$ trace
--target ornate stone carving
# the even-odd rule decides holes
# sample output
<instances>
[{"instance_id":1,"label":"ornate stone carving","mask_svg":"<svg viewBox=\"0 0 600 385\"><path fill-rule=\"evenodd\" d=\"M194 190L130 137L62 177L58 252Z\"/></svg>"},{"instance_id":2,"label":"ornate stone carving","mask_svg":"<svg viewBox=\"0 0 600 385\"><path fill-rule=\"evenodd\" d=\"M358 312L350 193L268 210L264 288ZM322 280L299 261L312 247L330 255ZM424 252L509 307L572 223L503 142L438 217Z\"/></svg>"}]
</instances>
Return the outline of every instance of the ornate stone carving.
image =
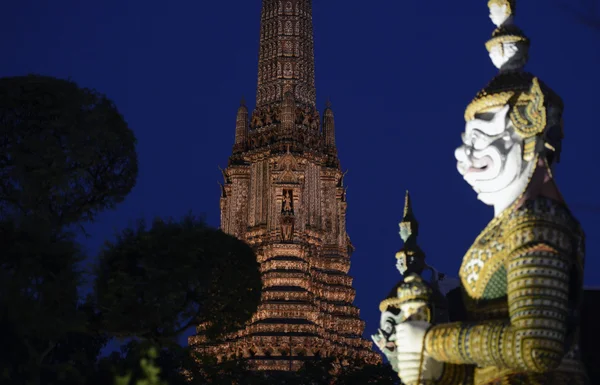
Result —
<instances>
[{"instance_id":1,"label":"ornate stone carving","mask_svg":"<svg viewBox=\"0 0 600 385\"><path fill-rule=\"evenodd\" d=\"M291 215L287 214L282 215L281 224L282 240L285 241L292 241L293 239L294 225L294 219Z\"/></svg>"},{"instance_id":2,"label":"ornate stone carving","mask_svg":"<svg viewBox=\"0 0 600 385\"><path fill-rule=\"evenodd\" d=\"M314 103L314 73L311 0L280 1L263 0L263 5L256 108L251 115L249 127L239 124L243 145L236 146L224 175L225 181L221 201L221 229L246 241L255 250L262 274L264 290L258 310L245 328L208 345L199 326L197 335L189 339L196 349L226 361L240 355L249 361L250 366L258 370L298 370L308 357L330 356L373 363L381 360L371 349L371 342L360 338L365 327L354 304L355 293L349 275L351 246L345 227L346 196L335 185L342 172L333 145L333 131L328 131L328 145L326 153L324 136L319 130L319 115ZM237 121L248 122L242 110Z\"/></svg>"},{"instance_id":3,"label":"ornate stone carving","mask_svg":"<svg viewBox=\"0 0 600 385\"><path fill-rule=\"evenodd\" d=\"M263 23L261 25L261 44L259 56L259 90L263 86L267 86L280 83L283 77L292 81L292 90L297 88L305 91L297 95L300 102L313 106L315 104L312 26L310 7L303 4L296 3L296 7L290 11L280 12L284 8L279 7L277 12L269 12L262 14ZM270 99L265 93L257 92L257 106L261 106L274 101L280 101L283 95L279 93L276 99ZM269 70L270 65L274 72ZM291 43L295 40L295 44Z\"/></svg>"}]
</instances>

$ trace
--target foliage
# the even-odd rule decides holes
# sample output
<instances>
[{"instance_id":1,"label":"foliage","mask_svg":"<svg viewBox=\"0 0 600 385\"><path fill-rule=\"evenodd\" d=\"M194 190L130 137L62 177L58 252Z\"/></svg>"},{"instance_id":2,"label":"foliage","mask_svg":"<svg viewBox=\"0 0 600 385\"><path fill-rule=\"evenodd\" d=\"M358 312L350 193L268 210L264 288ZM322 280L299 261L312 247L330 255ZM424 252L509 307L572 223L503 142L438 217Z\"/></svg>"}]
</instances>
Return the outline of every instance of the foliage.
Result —
<instances>
[{"instance_id":1,"label":"foliage","mask_svg":"<svg viewBox=\"0 0 600 385\"><path fill-rule=\"evenodd\" d=\"M320 360L306 362L304 366L298 373L298 385L365 385L369 384L390 385L399 385L400 381L398 375L392 370L390 365L386 364L369 365L359 361L345 359L341 362L335 358L324 358Z\"/></svg>"},{"instance_id":2,"label":"foliage","mask_svg":"<svg viewBox=\"0 0 600 385\"><path fill-rule=\"evenodd\" d=\"M108 338L106 334L96 328L98 316L90 300L88 299L77 307L80 319L84 319L83 330L67 333L59 339L55 347L50 353L43 368L41 378L43 384L80 385L86 383L88 378L94 377L96 372L95 367L97 360L102 348L107 344Z\"/></svg>"},{"instance_id":3,"label":"foliage","mask_svg":"<svg viewBox=\"0 0 600 385\"><path fill-rule=\"evenodd\" d=\"M262 285L258 264L254 253L248 245L234 237L208 227L200 220L188 215L179 222L156 219L149 230L142 220L136 229L125 229L114 243L107 243L100 254L95 287L96 300L104 318L103 326L115 336L124 337L134 336L165 344L190 327L202 323L210 323L207 334L212 337L242 327L257 309Z\"/></svg>"},{"instance_id":4,"label":"foliage","mask_svg":"<svg viewBox=\"0 0 600 385\"><path fill-rule=\"evenodd\" d=\"M262 374L251 371L244 360L234 360L218 363L214 357L202 356L188 350L186 355L192 359L184 361L185 368L188 370L189 375L192 380L190 385L259 385L265 383L265 378Z\"/></svg>"},{"instance_id":5,"label":"foliage","mask_svg":"<svg viewBox=\"0 0 600 385\"><path fill-rule=\"evenodd\" d=\"M389 364L380 364L376 365L366 365L361 367L355 366L347 368L336 380L334 384L337 385L365 385L369 384L386 385L400 385L400 380L397 373L393 371Z\"/></svg>"},{"instance_id":6,"label":"foliage","mask_svg":"<svg viewBox=\"0 0 600 385\"><path fill-rule=\"evenodd\" d=\"M36 378L40 376L40 371L49 356L67 334L83 331L86 316L79 310L77 289L82 275L76 264L83 258L78 246L68 235L54 233L39 223L23 219L20 224L10 221L0 221L0 302L0 332L3 348L0 354L0 372L4 378Z\"/></svg>"},{"instance_id":7,"label":"foliage","mask_svg":"<svg viewBox=\"0 0 600 385\"><path fill-rule=\"evenodd\" d=\"M155 365L155 361L158 356L156 348L152 347L145 351L145 356L140 358L139 363L139 369L136 373L129 371L124 375L115 377L115 385L168 385L167 382L160 379L160 375L161 369Z\"/></svg>"},{"instance_id":8,"label":"foliage","mask_svg":"<svg viewBox=\"0 0 600 385\"><path fill-rule=\"evenodd\" d=\"M99 352L106 342L106 336L91 326L96 315L91 302L80 299L78 290L83 278L79 265L85 257L72 234L65 232L66 227L92 221L97 213L122 201L134 185L137 174L137 156L135 152L135 137L111 101L95 91L78 87L74 82L48 77L32 75L0 79L0 251L0 339L2 346L0 353L0 380L16 384L27 383L79 384L92 371Z\"/></svg>"},{"instance_id":9,"label":"foliage","mask_svg":"<svg viewBox=\"0 0 600 385\"><path fill-rule=\"evenodd\" d=\"M80 88L71 81L36 75L0 78L0 218L9 216L30 215L45 219L57 227L93 220L98 212L111 208L123 200L135 184L138 170L134 135L112 102L102 94L86 88Z\"/></svg>"}]
</instances>

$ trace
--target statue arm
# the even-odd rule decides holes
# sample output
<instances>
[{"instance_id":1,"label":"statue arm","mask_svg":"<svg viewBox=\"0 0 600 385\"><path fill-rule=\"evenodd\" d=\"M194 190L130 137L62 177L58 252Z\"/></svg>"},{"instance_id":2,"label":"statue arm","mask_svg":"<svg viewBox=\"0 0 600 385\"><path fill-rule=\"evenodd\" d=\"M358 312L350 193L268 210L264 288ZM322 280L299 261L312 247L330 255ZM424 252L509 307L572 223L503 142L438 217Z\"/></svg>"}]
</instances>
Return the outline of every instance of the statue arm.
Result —
<instances>
[{"instance_id":1,"label":"statue arm","mask_svg":"<svg viewBox=\"0 0 600 385\"><path fill-rule=\"evenodd\" d=\"M567 328L567 316L569 309L569 276L571 263L566 253L544 241L533 239L525 243L517 240L529 237L542 237L552 233L559 239L556 244L567 245L567 234L550 225L545 228L538 223L533 223L529 229L522 223L512 235L515 240L523 245L514 248L505 262L509 311L509 320L472 323L461 322L437 325L430 328L425 337L425 351L439 361L456 364L473 364L483 367L494 366L534 372L545 372L555 368L560 364L565 353L565 343Z\"/></svg>"},{"instance_id":2,"label":"statue arm","mask_svg":"<svg viewBox=\"0 0 600 385\"><path fill-rule=\"evenodd\" d=\"M473 385L473 371L474 367L473 365L455 364L445 363L443 369L441 377L436 380L435 383L437 385Z\"/></svg>"}]
</instances>

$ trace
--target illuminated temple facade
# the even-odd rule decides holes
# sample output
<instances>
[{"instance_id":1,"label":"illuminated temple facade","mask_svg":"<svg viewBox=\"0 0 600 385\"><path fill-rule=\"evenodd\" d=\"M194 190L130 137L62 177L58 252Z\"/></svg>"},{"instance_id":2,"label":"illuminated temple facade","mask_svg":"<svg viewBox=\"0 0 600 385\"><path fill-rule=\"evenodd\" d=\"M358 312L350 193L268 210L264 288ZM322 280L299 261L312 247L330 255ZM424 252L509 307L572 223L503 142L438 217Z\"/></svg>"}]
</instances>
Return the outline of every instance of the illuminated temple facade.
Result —
<instances>
[{"instance_id":1,"label":"illuminated temple facade","mask_svg":"<svg viewBox=\"0 0 600 385\"><path fill-rule=\"evenodd\" d=\"M257 370L298 370L310 357L332 357L356 359L369 363L380 362L379 355L371 350L371 342L361 338L365 324L359 317L359 309L353 305L355 294L348 271L353 248L346 231L346 194L335 142L334 115L329 104L321 117L315 105L316 96L314 74L312 10L311 0L263 0L262 7L256 108L250 114L244 103L238 109L233 150L228 166L223 172L225 180L220 201L222 230L247 242L255 249L261 267L264 286L260 307L246 328L224 338L220 344L203 344L201 335L190 337L190 343L221 360L243 357Z\"/></svg>"}]
</instances>

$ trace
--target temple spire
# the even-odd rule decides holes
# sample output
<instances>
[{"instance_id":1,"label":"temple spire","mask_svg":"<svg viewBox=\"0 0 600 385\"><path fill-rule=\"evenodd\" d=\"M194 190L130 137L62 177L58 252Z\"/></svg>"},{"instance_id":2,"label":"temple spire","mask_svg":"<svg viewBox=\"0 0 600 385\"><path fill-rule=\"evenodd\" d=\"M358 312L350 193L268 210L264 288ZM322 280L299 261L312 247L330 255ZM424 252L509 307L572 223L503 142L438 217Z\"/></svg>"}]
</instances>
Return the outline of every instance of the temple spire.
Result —
<instances>
[{"instance_id":1,"label":"temple spire","mask_svg":"<svg viewBox=\"0 0 600 385\"><path fill-rule=\"evenodd\" d=\"M314 76L314 50L312 16L312 0L263 0L262 4L257 96L257 107L273 103L281 102L286 92L291 92L297 102L315 107L316 94Z\"/></svg>"},{"instance_id":2,"label":"temple spire","mask_svg":"<svg viewBox=\"0 0 600 385\"><path fill-rule=\"evenodd\" d=\"M243 96L237 112L236 123L235 137L234 152L239 152L244 150L245 144L247 139L249 122L248 121L248 109L246 106Z\"/></svg>"},{"instance_id":3,"label":"temple spire","mask_svg":"<svg viewBox=\"0 0 600 385\"><path fill-rule=\"evenodd\" d=\"M323 134L325 138L325 145L328 147L335 147L335 127L334 116L333 112L331 108L331 102L328 100L326 104L326 108L324 112L323 123Z\"/></svg>"}]
</instances>

